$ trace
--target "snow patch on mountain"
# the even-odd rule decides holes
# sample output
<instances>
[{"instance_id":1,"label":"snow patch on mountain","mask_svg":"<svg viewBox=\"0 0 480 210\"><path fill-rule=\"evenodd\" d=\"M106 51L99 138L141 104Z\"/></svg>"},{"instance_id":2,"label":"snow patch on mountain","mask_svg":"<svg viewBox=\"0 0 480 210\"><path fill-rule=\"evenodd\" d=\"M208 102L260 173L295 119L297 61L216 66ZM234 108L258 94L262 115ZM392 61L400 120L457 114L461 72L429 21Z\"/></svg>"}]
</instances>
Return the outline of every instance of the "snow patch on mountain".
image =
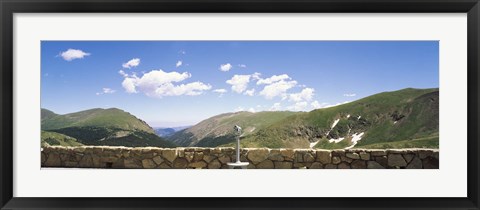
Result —
<instances>
[{"instance_id":1,"label":"snow patch on mountain","mask_svg":"<svg viewBox=\"0 0 480 210\"><path fill-rule=\"evenodd\" d=\"M349 145L351 146L344 148L346 149L350 149L354 147L361 139L364 134L364 132L363 132L359 134L357 133L353 134L352 137L352 141L351 139L352 145Z\"/></svg>"}]
</instances>

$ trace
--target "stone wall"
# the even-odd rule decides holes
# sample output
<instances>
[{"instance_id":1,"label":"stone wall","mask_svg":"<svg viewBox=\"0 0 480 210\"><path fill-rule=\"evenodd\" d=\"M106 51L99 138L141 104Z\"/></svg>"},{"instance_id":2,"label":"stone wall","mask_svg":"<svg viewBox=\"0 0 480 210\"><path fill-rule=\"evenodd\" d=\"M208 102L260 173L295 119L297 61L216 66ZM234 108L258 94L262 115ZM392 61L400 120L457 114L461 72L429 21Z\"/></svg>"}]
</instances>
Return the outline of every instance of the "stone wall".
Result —
<instances>
[{"instance_id":1,"label":"stone wall","mask_svg":"<svg viewBox=\"0 0 480 210\"><path fill-rule=\"evenodd\" d=\"M155 168L162 169L172 168L177 169L195 168L212 169L228 168L227 163L235 160L235 148L176 148L172 149L148 147L140 148L114 147L89 146L75 147L66 147L53 146L42 148L41 157L41 167L98 168L145 168L151 169ZM385 168L392 169L439 169L439 151L434 149L406 149L368 150L362 149L340 150L285 149L247 148L241 150L241 161L250 163L248 169L296 169L300 168L315 169L381 169Z\"/></svg>"}]
</instances>

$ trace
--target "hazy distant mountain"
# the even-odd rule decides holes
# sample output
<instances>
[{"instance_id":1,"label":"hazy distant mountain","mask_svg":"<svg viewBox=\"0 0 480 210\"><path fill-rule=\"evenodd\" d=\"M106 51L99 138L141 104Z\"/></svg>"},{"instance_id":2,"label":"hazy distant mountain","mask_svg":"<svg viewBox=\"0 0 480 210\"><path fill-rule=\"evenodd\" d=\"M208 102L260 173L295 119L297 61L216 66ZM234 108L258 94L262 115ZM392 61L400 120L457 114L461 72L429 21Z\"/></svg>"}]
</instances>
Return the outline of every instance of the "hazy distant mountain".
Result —
<instances>
[{"instance_id":1,"label":"hazy distant mountain","mask_svg":"<svg viewBox=\"0 0 480 210\"><path fill-rule=\"evenodd\" d=\"M242 112L222 114L205 120L194 126L168 137L169 140L183 146L205 146L234 145L233 125L238 124L244 128L244 132L242 136L242 146L247 147L262 147L279 148L283 147L298 148L350 148L354 147L373 148L390 148L421 147L438 148L439 112L438 106L439 96L438 88L432 89L415 89L409 88L397 91L380 93L352 102L334 107L314 110L310 112L260 112L256 113Z\"/></svg>"},{"instance_id":2,"label":"hazy distant mountain","mask_svg":"<svg viewBox=\"0 0 480 210\"><path fill-rule=\"evenodd\" d=\"M167 137L173 135L175 132L186 129L192 126L180 126L178 127L155 127L154 130L156 134L162 137Z\"/></svg>"},{"instance_id":3,"label":"hazy distant mountain","mask_svg":"<svg viewBox=\"0 0 480 210\"><path fill-rule=\"evenodd\" d=\"M146 123L142 120L137 118L129 113L119 109L114 108L108 109L103 109L97 108L63 115L59 115L42 108L42 130L61 134L76 139L79 143L87 145L131 146L132 147L148 146L169 147L173 147L173 144L163 139L155 134L153 129Z\"/></svg>"}]
</instances>

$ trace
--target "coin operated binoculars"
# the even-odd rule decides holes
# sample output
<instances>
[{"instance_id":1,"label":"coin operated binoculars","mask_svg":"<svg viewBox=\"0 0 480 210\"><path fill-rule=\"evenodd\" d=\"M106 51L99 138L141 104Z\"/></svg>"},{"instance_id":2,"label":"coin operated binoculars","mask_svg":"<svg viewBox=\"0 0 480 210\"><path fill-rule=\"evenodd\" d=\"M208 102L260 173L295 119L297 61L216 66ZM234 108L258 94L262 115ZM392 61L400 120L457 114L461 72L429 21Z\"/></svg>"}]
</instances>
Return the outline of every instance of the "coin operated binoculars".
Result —
<instances>
[{"instance_id":1,"label":"coin operated binoculars","mask_svg":"<svg viewBox=\"0 0 480 210\"><path fill-rule=\"evenodd\" d=\"M236 136L237 143L236 148L236 162L232 163L227 163L230 169L246 169L249 164L249 162L241 162L240 159L240 137L242 133L242 129L240 126L236 125L235 124L234 128Z\"/></svg>"}]
</instances>

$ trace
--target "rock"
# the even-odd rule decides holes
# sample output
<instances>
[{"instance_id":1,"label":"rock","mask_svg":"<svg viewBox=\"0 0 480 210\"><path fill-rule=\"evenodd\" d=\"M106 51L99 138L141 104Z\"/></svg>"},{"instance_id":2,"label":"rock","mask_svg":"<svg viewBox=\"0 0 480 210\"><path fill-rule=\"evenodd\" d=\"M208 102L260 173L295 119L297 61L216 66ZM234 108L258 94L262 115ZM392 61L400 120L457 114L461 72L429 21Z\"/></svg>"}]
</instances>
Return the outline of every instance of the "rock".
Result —
<instances>
[{"instance_id":1,"label":"rock","mask_svg":"<svg viewBox=\"0 0 480 210\"><path fill-rule=\"evenodd\" d=\"M281 149L280 152L283 157L285 160L289 160L292 161L294 157L294 150L290 149Z\"/></svg>"},{"instance_id":2,"label":"rock","mask_svg":"<svg viewBox=\"0 0 480 210\"><path fill-rule=\"evenodd\" d=\"M186 152L185 151L184 156L188 162L191 162L193 160L194 156L194 152L193 151L191 152Z\"/></svg>"},{"instance_id":3,"label":"rock","mask_svg":"<svg viewBox=\"0 0 480 210\"><path fill-rule=\"evenodd\" d=\"M71 167L69 168L76 167L77 167L78 163L76 162L70 161L66 161L64 164L65 167Z\"/></svg>"},{"instance_id":4,"label":"rock","mask_svg":"<svg viewBox=\"0 0 480 210\"><path fill-rule=\"evenodd\" d=\"M307 152L303 151L297 150L295 154L295 160L297 163L301 163L304 162L303 157L306 153Z\"/></svg>"},{"instance_id":5,"label":"rock","mask_svg":"<svg viewBox=\"0 0 480 210\"><path fill-rule=\"evenodd\" d=\"M270 160L265 160L256 165L256 168L259 169L273 169L274 167L274 163Z\"/></svg>"},{"instance_id":6,"label":"rock","mask_svg":"<svg viewBox=\"0 0 480 210\"><path fill-rule=\"evenodd\" d=\"M41 152L41 163L43 164L46 160L46 156L44 152Z\"/></svg>"},{"instance_id":7,"label":"rock","mask_svg":"<svg viewBox=\"0 0 480 210\"><path fill-rule=\"evenodd\" d=\"M125 159L124 160L124 164L125 168L133 168L131 169L137 168L141 168L143 167L141 161L137 160L139 159L131 158L127 158Z\"/></svg>"},{"instance_id":8,"label":"rock","mask_svg":"<svg viewBox=\"0 0 480 210\"><path fill-rule=\"evenodd\" d=\"M154 156L152 160L158 165L162 163L164 161L162 157L158 156L155 156L155 158Z\"/></svg>"},{"instance_id":9,"label":"rock","mask_svg":"<svg viewBox=\"0 0 480 210\"><path fill-rule=\"evenodd\" d=\"M414 155L415 154L403 154L403 157L408 164L412 159L413 159Z\"/></svg>"},{"instance_id":10,"label":"rock","mask_svg":"<svg viewBox=\"0 0 480 210\"><path fill-rule=\"evenodd\" d=\"M185 157L185 150L177 150L177 157ZM154 156L156 156L155 153Z\"/></svg>"},{"instance_id":11,"label":"rock","mask_svg":"<svg viewBox=\"0 0 480 210\"><path fill-rule=\"evenodd\" d=\"M344 156L342 156L340 157L341 161L345 162L350 163L353 161L352 159Z\"/></svg>"},{"instance_id":12,"label":"rock","mask_svg":"<svg viewBox=\"0 0 480 210\"><path fill-rule=\"evenodd\" d=\"M358 153L354 153L348 152L347 154L346 152L346 157L353 159L360 159L360 157Z\"/></svg>"},{"instance_id":13,"label":"rock","mask_svg":"<svg viewBox=\"0 0 480 210\"><path fill-rule=\"evenodd\" d=\"M345 150L341 149L339 150L338 148L337 150L333 150L332 152L332 156L341 156L339 157L344 156L345 156Z\"/></svg>"},{"instance_id":14,"label":"rock","mask_svg":"<svg viewBox=\"0 0 480 210\"><path fill-rule=\"evenodd\" d=\"M332 164L329 164L325 165L324 169L337 169L337 165Z\"/></svg>"},{"instance_id":15,"label":"rock","mask_svg":"<svg viewBox=\"0 0 480 210\"><path fill-rule=\"evenodd\" d=\"M388 166L392 167L396 167L396 166L400 167L404 167L408 165L404 159L401 154L389 154L388 157Z\"/></svg>"},{"instance_id":16,"label":"rock","mask_svg":"<svg viewBox=\"0 0 480 210\"><path fill-rule=\"evenodd\" d=\"M186 158L176 158L173 162L172 168L179 169L183 169L187 168L188 162Z\"/></svg>"},{"instance_id":17,"label":"rock","mask_svg":"<svg viewBox=\"0 0 480 210\"><path fill-rule=\"evenodd\" d=\"M309 168L310 169L322 169L323 167L323 165L322 164L318 162L314 162L314 164L313 162Z\"/></svg>"},{"instance_id":18,"label":"rock","mask_svg":"<svg viewBox=\"0 0 480 210\"><path fill-rule=\"evenodd\" d=\"M259 149L257 150L253 150L249 151L247 157L252 163L256 165L257 164L265 160L269 155L269 150L267 149Z\"/></svg>"},{"instance_id":19,"label":"rock","mask_svg":"<svg viewBox=\"0 0 480 210\"><path fill-rule=\"evenodd\" d=\"M79 167L84 168L92 168L93 166L93 164L92 159L90 155L84 155L80 161L79 162Z\"/></svg>"},{"instance_id":20,"label":"rock","mask_svg":"<svg viewBox=\"0 0 480 210\"><path fill-rule=\"evenodd\" d=\"M430 156L433 156L433 151L429 150L420 150L419 152L418 150L418 155L420 159L424 159Z\"/></svg>"},{"instance_id":21,"label":"rock","mask_svg":"<svg viewBox=\"0 0 480 210\"><path fill-rule=\"evenodd\" d=\"M157 166L153 160L151 159L144 159L143 161L142 159L142 164L143 168L149 169L154 168Z\"/></svg>"},{"instance_id":22,"label":"rock","mask_svg":"<svg viewBox=\"0 0 480 210\"><path fill-rule=\"evenodd\" d=\"M176 159L177 155L176 150L174 149L165 149L167 150L163 150L162 153L163 158L169 161L169 162L173 162Z\"/></svg>"},{"instance_id":23,"label":"rock","mask_svg":"<svg viewBox=\"0 0 480 210\"><path fill-rule=\"evenodd\" d=\"M209 163L216 159L216 156L210 155L204 155L203 160L207 162L208 163Z\"/></svg>"},{"instance_id":24,"label":"rock","mask_svg":"<svg viewBox=\"0 0 480 210\"><path fill-rule=\"evenodd\" d=\"M316 152L316 160L323 164L328 164L332 162L332 155L330 151L324 150L320 150ZM334 157L337 158L338 160L338 157Z\"/></svg>"},{"instance_id":25,"label":"rock","mask_svg":"<svg viewBox=\"0 0 480 210\"><path fill-rule=\"evenodd\" d=\"M282 155L280 150L278 149L273 149L270 151L270 155L268 157L269 160L276 161L283 161L284 159L283 155Z\"/></svg>"},{"instance_id":26,"label":"rock","mask_svg":"<svg viewBox=\"0 0 480 210\"><path fill-rule=\"evenodd\" d=\"M274 162L275 169L292 169L293 167L293 163L291 162Z\"/></svg>"},{"instance_id":27,"label":"rock","mask_svg":"<svg viewBox=\"0 0 480 210\"><path fill-rule=\"evenodd\" d=\"M189 164L188 166L192 168L199 169L205 168L207 167L207 163L203 161L198 161L200 162L194 162Z\"/></svg>"},{"instance_id":28,"label":"rock","mask_svg":"<svg viewBox=\"0 0 480 210\"><path fill-rule=\"evenodd\" d=\"M112 168L116 168L119 169L125 168L124 161L123 159L118 159L117 161L112 164Z\"/></svg>"},{"instance_id":29,"label":"rock","mask_svg":"<svg viewBox=\"0 0 480 210\"><path fill-rule=\"evenodd\" d=\"M367 168L370 169L385 169L385 167L384 167L378 163L374 161L367 161Z\"/></svg>"},{"instance_id":30,"label":"rock","mask_svg":"<svg viewBox=\"0 0 480 210\"><path fill-rule=\"evenodd\" d=\"M315 161L315 157L310 153L305 153L307 154L304 154L303 158L304 162L306 162L310 163Z\"/></svg>"},{"instance_id":31,"label":"rock","mask_svg":"<svg viewBox=\"0 0 480 210\"><path fill-rule=\"evenodd\" d=\"M386 156L387 154L385 150L371 150L370 154L372 155L370 156Z\"/></svg>"},{"instance_id":32,"label":"rock","mask_svg":"<svg viewBox=\"0 0 480 210\"><path fill-rule=\"evenodd\" d=\"M409 169L422 169L422 162L418 157L414 157L407 166L406 168Z\"/></svg>"},{"instance_id":33,"label":"rock","mask_svg":"<svg viewBox=\"0 0 480 210\"><path fill-rule=\"evenodd\" d=\"M338 169L350 169L350 165L348 164L349 163L343 162L338 165Z\"/></svg>"},{"instance_id":34,"label":"rock","mask_svg":"<svg viewBox=\"0 0 480 210\"><path fill-rule=\"evenodd\" d=\"M208 165L208 168L211 169L217 169L221 168L222 164L217 160L215 160L211 161Z\"/></svg>"},{"instance_id":35,"label":"rock","mask_svg":"<svg viewBox=\"0 0 480 210\"><path fill-rule=\"evenodd\" d=\"M101 165L100 158L100 157L95 154L90 155L92 156L92 162L94 167L97 168L104 167Z\"/></svg>"},{"instance_id":36,"label":"rock","mask_svg":"<svg viewBox=\"0 0 480 210\"><path fill-rule=\"evenodd\" d=\"M56 153L50 153L48 156L46 161L45 162L45 166L50 167L59 167L61 166L61 162L60 155L59 155Z\"/></svg>"},{"instance_id":37,"label":"rock","mask_svg":"<svg viewBox=\"0 0 480 210\"><path fill-rule=\"evenodd\" d=\"M426 158L422 160L424 170L425 169L438 169L439 167L439 160L434 158L435 157L430 156L426 157Z\"/></svg>"},{"instance_id":38,"label":"rock","mask_svg":"<svg viewBox=\"0 0 480 210\"><path fill-rule=\"evenodd\" d=\"M360 152L359 154L361 159L364 160L370 160L370 154L365 152Z\"/></svg>"},{"instance_id":39,"label":"rock","mask_svg":"<svg viewBox=\"0 0 480 210\"><path fill-rule=\"evenodd\" d=\"M163 169L167 169L171 168L171 166L165 162L161 163L158 167L158 168Z\"/></svg>"},{"instance_id":40,"label":"rock","mask_svg":"<svg viewBox=\"0 0 480 210\"><path fill-rule=\"evenodd\" d=\"M387 163L388 161L386 156L377 156L379 157L375 157L375 161L384 167L387 168L388 163L387 165Z\"/></svg>"},{"instance_id":41,"label":"rock","mask_svg":"<svg viewBox=\"0 0 480 210\"><path fill-rule=\"evenodd\" d=\"M355 160L350 164L351 166L351 168L356 169L365 169L366 167L366 161L362 160Z\"/></svg>"},{"instance_id":42,"label":"rock","mask_svg":"<svg viewBox=\"0 0 480 210\"><path fill-rule=\"evenodd\" d=\"M226 156L222 156L217 159L223 164L227 164L225 163L231 162L231 161L230 157Z\"/></svg>"},{"instance_id":43,"label":"rock","mask_svg":"<svg viewBox=\"0 0 480 210\"><path fill-rule=\"evenodd\" d=\"M122 156L126 158L130 157L130 155L131 151L129 150L125 150L121 153L124 155Z\"/></svg>"},{"instance_id":44,"label":"rock","mask_svg":"<svg viewBox=\"0 0 480 210\"><path fill-rule=\"evenodd\" d=\"M332 163L335 164L339 164L341 162L341 158L336 156L334 157L332 157Z\"/></svg>"}]
</instances>

